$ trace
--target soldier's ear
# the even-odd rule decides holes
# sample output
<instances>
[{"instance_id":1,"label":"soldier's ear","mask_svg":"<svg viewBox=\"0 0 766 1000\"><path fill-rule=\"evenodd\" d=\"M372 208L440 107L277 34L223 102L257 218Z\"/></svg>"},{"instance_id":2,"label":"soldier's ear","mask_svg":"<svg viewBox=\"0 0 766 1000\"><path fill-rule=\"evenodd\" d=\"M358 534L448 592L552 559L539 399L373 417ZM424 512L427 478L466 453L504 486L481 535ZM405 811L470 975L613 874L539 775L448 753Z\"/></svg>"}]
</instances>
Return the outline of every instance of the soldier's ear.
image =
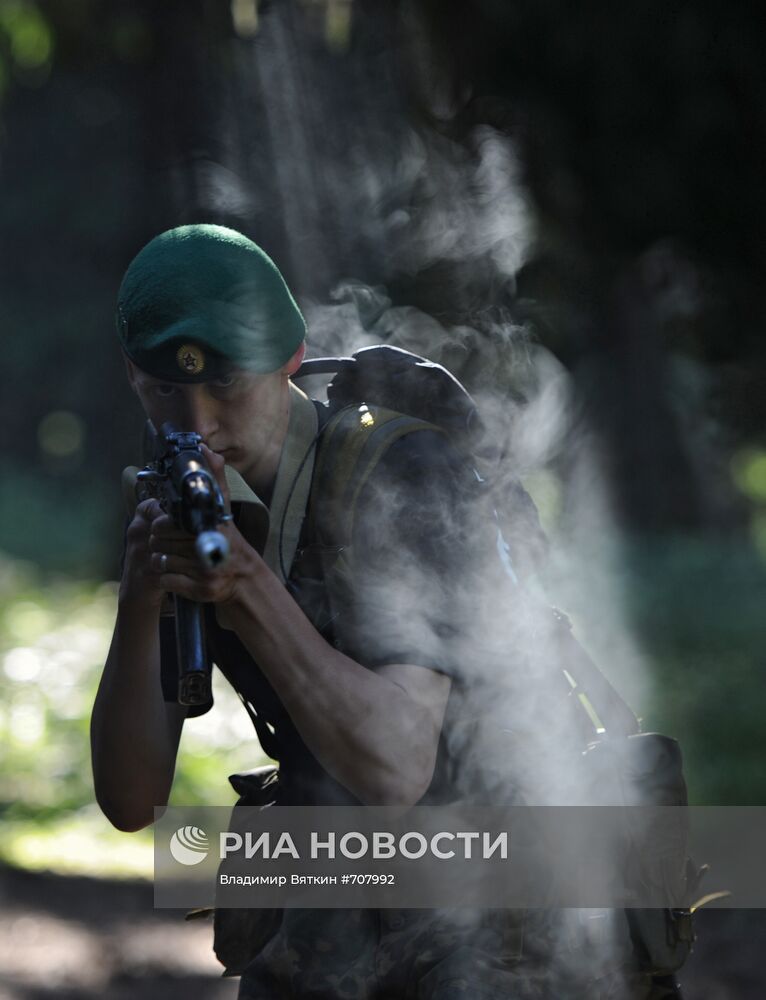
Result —
<instances>
[{"instance_id":1,"label":"soldier's ear","mask_svg":"<svg viewBox=\"0 0 766 1000\"><path fill-rule=\"evenodd\" d=\"M305 354L306 346L305 341L304 340L293 355L282 368L282 372L289 377L296 373L302 362Z\"/></svg>"}]
</instances>

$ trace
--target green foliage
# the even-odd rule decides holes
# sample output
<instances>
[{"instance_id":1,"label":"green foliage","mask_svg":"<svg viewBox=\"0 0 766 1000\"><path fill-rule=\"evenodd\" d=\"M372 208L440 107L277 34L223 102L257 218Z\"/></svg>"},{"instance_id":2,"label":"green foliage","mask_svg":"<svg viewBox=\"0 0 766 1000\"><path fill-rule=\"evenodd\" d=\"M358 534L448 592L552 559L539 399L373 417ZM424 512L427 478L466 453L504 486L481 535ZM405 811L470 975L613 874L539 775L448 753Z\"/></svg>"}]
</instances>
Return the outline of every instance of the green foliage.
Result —
<instances>
[{"instance_id":1,"label":"green foliage","mask_svg":"<svg viewBox=\"0 0 766 1000\"><path fill-rule=\"evenodd\" d=\"M732 470L735 481L740 490L749 498L755 502L766 502L766 452L760 449L748 448L741 451L736 455L732 465Z\"/></svg>"},{"instance_id":2,"label":"green foliage","mask_svg":"<svg viewBox=\"0 0 766 1000\"><path fill-rule=\"evenodd\" d=\"M36 3L31 0L0 0L0 97L5 90L12 75L25 83L39 84L45 81L51 66L54 44L54 38L51 26Z\"/></svg>"},{"instance_id":3,"label":"green foliage","mask_svg":"<svg viewBox=\"0 0 766 1000\"><path fill-rule=\"evenodd\" d=\"M766 559L766 451L760 448L746 447L736 453L732 462L732 474L735 484L744 496L753 504L750 524L753 543L764 559Z\"/></svg>"},{"instance_id":4,"label":"green foliage","mask_svg":"<svg viewBox=\"0 0 766 1000\"><path fill-rule=\"evenodd\" d=\"M0 705L0 813L5 828L3 854L32 864L53 856L58 867L93 869L96 852L119 869L121 850L111 856L104 844L119 844L131 858L131 835L117 834L95 808L89 754L89 716L109 643L116 609L116 583L97 584L52 577L42 582L33 566L3 558L0 562L0 661L2 665L3 696ZM173 804L227 805L235 798L225 778L229 772L256 766L264 761L250 722L233 693L223 681L215 686L216 709L205 717L186 723L173 795Z\"/></svg>"},{"instance_id":5,"label":"green foliage","mask_svg":"<svg viewBox=\"0 0 766 1000\"><path fill-rule=\"evenodd\" d=\"M23 471L15 469L0 481L0 523L6 525L3 541L6 550L16 557L30 556L56 571L72 571L74 567L89 567L98 562L105 563L112 514L96 496L89 502L85 513L82 502L82 483L79 477L66 479L39 471ZM19 517L20 498L23 498L24 517ZM58 594L51 594L52 600L58 600Z\"/></svg>"},{"instance_id":6,"label":"green foliage","mask_svg":"<svg viewBox=\"0 0 766 1000\"><path fill-rule=\"evenodd\" d=\"M692 803L707 805L762 805L766 800L766 773L763 767L763 720L766 715L766 693L762 681L762 652L766 645L766 566L756 550L745 541L706 540L678 537L623 546L624 600L630 629L637 638L651 679L641 711L646 729L666 732L681 741Z\"/></svg>"},{"instance_id":7,"label":"green foliage","mask_svg":"<svg viewBox=\"0 0 766 1000\"><path fill-rule=\"evenodd\" d=\"M89 756L88 721L113 626L117 586L50 576L43 581L32 564L0 559L0 664L4 691L0 706L0 813L4 827L0 851L15 862L74 870L151 873L151 833L119 834L111 828L94 803ZM692 801L699 804L762 804L766 799L766 775L762 767L763 723L766 707L758 656L766 644L766 622L763 615L766 570L751 546L676 539L661 546L647 543L624 546L620 602L628 617L624 624L640 648L640 660L648 674L643 694L634 706L643 717L645 729L663 731L678 738L684 751ZM186 724L171 804L228 805L234 800L225 775L264 762L251 725L235 694L218 678L215 710ZM585 636L609 611L587 583L571 607ZM595 640L591 647L602 667L621 684L614 664Z\"/></svg>"}]
</instances>

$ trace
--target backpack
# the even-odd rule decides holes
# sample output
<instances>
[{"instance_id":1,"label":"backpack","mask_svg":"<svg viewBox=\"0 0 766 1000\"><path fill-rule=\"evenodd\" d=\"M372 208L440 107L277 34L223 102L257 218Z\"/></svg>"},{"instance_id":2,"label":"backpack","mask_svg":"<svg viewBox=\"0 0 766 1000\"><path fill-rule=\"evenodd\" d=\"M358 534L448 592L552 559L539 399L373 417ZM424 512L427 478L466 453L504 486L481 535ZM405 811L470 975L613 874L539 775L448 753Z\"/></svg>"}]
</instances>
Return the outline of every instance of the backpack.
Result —
<instances>
[{"instance_id":1,"label":"backpack","mask_svg":"<svg viewBox=\"0 0 766 1000\"><path fill-rule=\"evenodd\" d=\"M365 485L388 449L405 435L425 430L444 434L486 488L486 505L496 523L498 555L513 585L525 592L524 580L539 568L539 558L548 546L533 501L516 476L496 476L504 456L492 439L471 396L456 378L442 366L397 347L382 345L361 349L350 357L304 360L294 379L322 373L336 373L327 387L328 414L323 422L306 517L309 537L318 538L326 553L324 569L329 590L342 590L345 551L351 543L357 501ZM568 676L567 682L586 713L588 734L594 738L607 729L612 737L629 737L640 733L636 716L572 635L569 619L556 608L545 608L543 613ZM540 608L540 598L524 593L524 599ZM509 546L506 538L515 537L526 544Z\"/></svg>"},{"instance_id":2,"label":"backpack","mask_svg":"<svg viewBox=\"0 0 766 1000\"><path fill-rule=\"evenodd\" d=\"M334 374L327 387L329 414L321 433L307 515L311 538L318 534L326 551L332 554L323 567L325 586L338 614L348 597L348 568L345 555L352 537L356 504L366 482L388 449L405 435L426 429L443 433L487 487L488 505L496 521L499 555L513 584L524 592L524 578L534 572L546 545L534 503L517 478L496 475L504 458L490 436L473 399L458 380L441 366L397 347L381 345L360 350L349 357L305 360L294 378L323 373ZM636 716L574 637L568 618L557 609L540 606L540 599L529 593L523 598L532 604L547 633L545 649L554 661L547 668L551 685L564 683L580 708L578 734L589 804L613 805L684 806L688 804L680 747L675 739L656 733L642 733ZM679 903L675 908L625 910L614 913L609 949L622 950L623 966L657 977L670 977L683 965L695 941L689 904L702 874L687 855L687 830L682 819L672 854L658 861L658 870L651 873ZM504 539L509 536L521 542L510 550ZM635 830L633 845L641 838Z\"/></svg>"},{"instance_id":3,"label":"backpack","mask_svg":"<svg viewBox=\"0 0 766 1000\"><path fill-rule=\"evenodd\" d=\"M444 434L487 488L488 507L496 521L499 556L512 583L523 591L524 578L533 573L547 544L533 502L517 478L494 476L504 458L491 439L475 403L463 386L444 367L399 348L383 345L362 349L349 357L305 360L293 379L324 373L335 375L327 386L328 407L323 413L306 516L306 536L318 540L322 566L308 583L329 600L329 620L323 621L292 578L287 585L320 632L344 609L353 580L347 556L353 531L356 504L364 486L389 448L403 436L425 430ZM600 805L687 805L680 749L676 741L656 733L642 733L635 715L576 640L567 617L554 608L539 608L539 600L527 594L546 623L548 655L557 662L550 664L550 684L563 685L580 710L577 739L589 788L598 791ZM671 884L679 905L673 909L606 911L612 927L603 939L603 954L588 940L592 969L602 969L605 982L616 958L625 969L656 978L656 996L675 996L672 977L690 953L694 938L688 901L701 875L686 854L686 842L680 836L670 863L666 857L658 877ZM272 934L279 918L274 914L261 914L252 927L242 924L241 914L216 910L216 952L231 974L237 974ZM240 797L239 805L266 805L275 775L259 771L229 778ZM287 545L281 573L287 579L296 539ZM523 540L525 551L510 553L505 536ZM496 790L501 794L504 771L499 769Z\"/></svg>"}]
</instances>

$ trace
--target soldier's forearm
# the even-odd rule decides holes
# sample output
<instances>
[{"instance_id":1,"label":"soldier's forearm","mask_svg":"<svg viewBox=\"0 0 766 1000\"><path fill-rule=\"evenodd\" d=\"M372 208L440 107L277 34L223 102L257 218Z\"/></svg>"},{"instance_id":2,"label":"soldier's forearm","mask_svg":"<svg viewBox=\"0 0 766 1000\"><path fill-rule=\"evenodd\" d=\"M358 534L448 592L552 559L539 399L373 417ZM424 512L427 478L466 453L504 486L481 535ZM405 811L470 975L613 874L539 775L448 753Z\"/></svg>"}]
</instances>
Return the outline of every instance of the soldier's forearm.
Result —
<instances>
[{"instance_id":1,"label":"soldier's forearm","mask_svg":"<svg viewBox=\"0 0 766 1000\"><path fill-rule=\"evenodd\" d=\"M186 709L164 703L159 677L158 610L123 602L120 607L111 646L96 698L91 721L91 751L96 798L108 819L121 830L136 830L153 822L153 807L166 804L172 782L177 749Z\"/></svg>"},{"instance_id":2,"label":"soldier's forearm","mask_svg":"<svg viewBox=\"0 0 766 1000\"><path fill-rule=\"evenodd\" d=\"M233 627L278 694L305 743L327 771L364 803L384 805L411 805L421 797L432 777L440 726L426 708L412 699L404 688L366 668L331 646L321 637L276 578L256 555L252 567L251 586L226 607Z\"/></svg>"}]
</instances>

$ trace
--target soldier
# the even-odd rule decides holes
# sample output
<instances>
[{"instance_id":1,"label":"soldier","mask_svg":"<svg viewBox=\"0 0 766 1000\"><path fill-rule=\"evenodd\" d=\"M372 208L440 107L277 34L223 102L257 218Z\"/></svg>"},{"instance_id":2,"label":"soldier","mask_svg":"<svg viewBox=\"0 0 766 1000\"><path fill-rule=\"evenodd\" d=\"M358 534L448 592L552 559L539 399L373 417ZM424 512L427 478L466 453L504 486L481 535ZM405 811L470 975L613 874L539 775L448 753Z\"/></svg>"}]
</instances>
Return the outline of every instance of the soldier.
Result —
<instances>
[{"instance_id":1,"label":"soldier","mask_svg":"<svg viewBox=\"0 0 766 1000\"><path fill-rule=\"evenodd\" d=\"M263 749L279 766L233 781L245 804L384 805L442 804L467 798L488 804L538 799L555 743L558 784L582 749L582 728L570 714L579 703L546 675L536 682L510 654L524 644L513 623L522 619L503 583L496 534L478 477L446 435L424 423L389 413L391 433L378 436L385 418L364 407L330 417L326 407L308 399L291 380L304 358L304 319L274 263L243 235L217 226L197 225L174 229L153 239L130 264L120 288L117 323L128 379L155 428L167 422L198 434L234 518L223 526L232 554L222 566L207 570L196 556L192 538L177 529L155 499L139 502L128 526L114 635L93 710L91 736L96 798L110 821L125 832L144 828L169 797L184 722L211 709L211 703L191 708L178 705L174 622L165 610L171 593L204 605L208 652L247 706ZM679 995L672 975L653 976L626 948L624 971L606 964L599 973L570 953L546 911L312 910L217 910L215 950L231 974L241 974L240 997L255 1000L344 997L353 1000L455 1000L465 998L607 997L652 1000ZM656 968L675 968L661 919L640 948L659 934ZM332 522L346 518L344 546L329 546ZM502 591L501 615L493 615L488 595ZM513 742L520 753L509 765Z\"/></svg>"},{"instance_id":2,"label":"soldier","mask_svg":"<svg viewBox=\"0 0 766 1000\"><path fill-rule=\"evenodd\" d=\"M449 736L471 679L471 664L460 658L457 586L474 552L469 523L477 508L477 478L444 436L425 427L392 443L360 489L350 548L346 603L338 614L323 596L310 517L303 519L324 412L289 381L304 357L305 321L275 265L257 245L233 230L199 224L172 230L150 241L129 266L119 293L118 328L128 378L147 416L157 428L167 421L201 435L209 463L233 507L234 522L223 526L232 554L221 568L205 569L197 560L190 537L179 531L154 499L139 503L127 529L116 628L92 713L92 748L96 798L107 817L120 830L135 831L152 823L154 807L168 801L184 721L210 708L187 709L176 703L172 621L161 612L168 592L205 604L207 638L214 661L250 706L265 751L279 761L278 777L269 776L264 794L283 804L366 804L407 806L455 799ZM230 971L242 973L242 997L442 998L521 995L497 922L473 916L464 926L451 916L412 911L289 911L245 929L252 939ZM304 501L296 519L288 509L298 495Z\"/></svg>"}]
</instances>

